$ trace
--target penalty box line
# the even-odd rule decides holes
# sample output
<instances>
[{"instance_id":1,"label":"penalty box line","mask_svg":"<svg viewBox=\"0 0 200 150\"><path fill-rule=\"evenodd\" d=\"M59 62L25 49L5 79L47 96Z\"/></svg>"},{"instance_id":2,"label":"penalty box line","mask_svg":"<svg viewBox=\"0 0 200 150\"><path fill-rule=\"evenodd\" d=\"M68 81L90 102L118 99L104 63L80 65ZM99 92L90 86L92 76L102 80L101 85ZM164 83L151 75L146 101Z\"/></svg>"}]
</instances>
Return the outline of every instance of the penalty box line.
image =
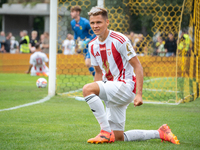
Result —
<instances>
[{"instance_id":1,"label":"penalty box line","mask_svg":"<svg viewBox=\"0 0 200 150\"><path fill-rule=\"evenodd\" d=\"M31 106L33 105L42 103L47 101L51 99L52 96L46 96L46 97L38 101L25 104L13 107L4 109L0 109L0 113L2 111L7 111L17 109L24 107Z\"/></svg>"}]
</instances>

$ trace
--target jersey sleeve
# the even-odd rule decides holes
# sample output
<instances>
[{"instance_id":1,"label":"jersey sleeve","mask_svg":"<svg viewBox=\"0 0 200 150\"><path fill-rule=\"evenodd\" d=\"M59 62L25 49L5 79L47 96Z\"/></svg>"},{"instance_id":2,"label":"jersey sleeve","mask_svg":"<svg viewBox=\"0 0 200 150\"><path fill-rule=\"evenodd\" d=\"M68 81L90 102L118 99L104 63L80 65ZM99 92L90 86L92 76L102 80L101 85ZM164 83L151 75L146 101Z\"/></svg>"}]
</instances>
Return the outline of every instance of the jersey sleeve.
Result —
<instances>
[{"instance_id":1,"label":"jersey sleeve","mask_svg":"<svg viewBox=\"0 0 200 150\"><path fill-rule=\"evenodd\" d=\"M92 66L98 66L98 64L95 57L94 52L93 46L95 45L88 44L90 45L88 46L89 48L88 47L90 55L91 63Z\"/></svg>"},{"instance_id":2,"label":"jersey sleeve","mask_svg":"<svg viewBox=\"0 0 200 150\"><path fill-rule=\"evenodd\" d=\"M126 59L128 61L133 57L137 56L136 55L135 50L134 50L132 45L131 44L130 40L126 40L120 47L119 49L121 53Z\"/></svg>"}]
</instances>

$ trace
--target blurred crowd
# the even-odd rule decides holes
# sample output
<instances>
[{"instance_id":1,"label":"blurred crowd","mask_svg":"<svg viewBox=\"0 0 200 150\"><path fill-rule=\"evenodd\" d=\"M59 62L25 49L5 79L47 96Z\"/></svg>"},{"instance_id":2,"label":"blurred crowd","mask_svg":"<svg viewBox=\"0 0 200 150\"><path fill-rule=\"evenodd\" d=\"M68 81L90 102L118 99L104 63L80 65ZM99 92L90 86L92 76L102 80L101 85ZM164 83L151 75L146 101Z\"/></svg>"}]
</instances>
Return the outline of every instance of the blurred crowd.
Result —
<instances>
[{"instance_id":1,"label":"blurred crowd","mask_svg":"<svg viewBox=\"0 0 200 150\"><path fill-rule=\"evenodd\" d=\"M144 37L143 34L139 33L134 33L132 30L130 33L126 32L123 34L128 37L132 44L132 45L136 52L138 56L151 55L155 55L163 57L164 56L168 57L171 56L176 56L176 54L177 48L182 51L184 48L184 53L189 56L191 42L190 38L187 32L187 30L183 30L181 33L179 43L178 42L175 38L173 33L168 33L167 38L163 38L162 34L157 34L154 38L154 40L148 41L147 37ZM4 31L0 31L0 53L13 53L11 54L20 53L34 53L35 51L35 44L39 42L42 52L47 53L49 53L49 33L45 32L39 36L37 31L32 31L30 36L29 38L28 33L25 29L19 32L20 38L18 41L9 31L6 35ZM71 55L76 53L75 46L76 45L72 34L67 34L67 36L65 40L63 40L62 45L62 53L66 55Z\"/></svg>"},{"instance_id":2,"label":"blurred crowd","mask_svg":"<svg viewBox=\"0 0 200 150\"><path fill-rule=\"evenodd\" d=\"M8 32L6 35L4 31L1 31L0 34L0 53L13 53L11 54L20 53L34 53L36 49L35 48L36 43L39 43L41 48L42 52L47 53L49 53L49 33L47 32L45 32L38 37L38 33L37 31L33 31L32 30L30 38L28 35L28 32L25 30L23 30L19 32L20 39L18 40L16 40L16 39L11 32Z\"/></svg>"},{"instance_id":3,"label":"blurred crowd","mask_svg":"<svg viewBox=\"0 0 200 150\"><path fill-rule=\"evenodd\" d=\"M179 43L178 42L173 33L169 32L167 35L159 33L157 34L151 39L149 37L145 37L143 34L139 33L134 33L132 30L129 34L128 32L122 33L127 36L131 42L133 47L136 52L138 56L143 56L148 55L159 56L163 57L164 56L168 57L171 56L176 56L177 47L180 50L184 50L185 55L189 55L190 48L191 42L190 38L187 32L187 30L183 29L185 30L181 31ZM63 41L62 46L62 53L66 55L74 54L76 53L75 46L75 42L72 34L67 34L67 38Z\"/></svg>"},{"instance_id":4,"label":"blurred crowd","mask_svg":"<svg viewBox=\"0 0 200 150\"><path fill-rule=\"evenodd\" d=\"M184 54L184 55L189 56L189 55L192 45L191 43L192 41L188 34L188 30L184 29L180 32L180 38L178 42L175 38L174 34L170 32L166 35L159 33L153 38L155 40L149 40L149 38L148 37L144 37L142 33L137 34L132 31L129 33L124 33L129 39L131 42L133 47L138 55L142 56L147 55L155 55L163 57L164 56L168 57L171 56L176 56L177 50L177 49L185 53Z\"/></svg>"}]
</instances>

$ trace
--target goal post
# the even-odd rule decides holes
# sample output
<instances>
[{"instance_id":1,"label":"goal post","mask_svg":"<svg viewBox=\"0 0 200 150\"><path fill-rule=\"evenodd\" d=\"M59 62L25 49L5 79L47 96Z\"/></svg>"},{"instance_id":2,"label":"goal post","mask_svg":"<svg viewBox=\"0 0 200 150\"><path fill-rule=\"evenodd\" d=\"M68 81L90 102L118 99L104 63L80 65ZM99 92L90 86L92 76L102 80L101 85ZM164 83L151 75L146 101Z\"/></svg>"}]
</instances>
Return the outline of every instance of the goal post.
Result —
<instances>
[{"instance_id":1,"label":"goal post","mask_svg":"<svg viewBox=\"0 0 200 150\"><path fill-rule=\"evenodd\" d=\"M50 3L50 39L49 44L50 42L49 51L49 78L48 83L49 81L48 91L48 95L50 96L54 96L56 91L56 66L57 50L57 15L57 7L58 3L57 0L51 0Z\"/></svg>"}]
</instances>

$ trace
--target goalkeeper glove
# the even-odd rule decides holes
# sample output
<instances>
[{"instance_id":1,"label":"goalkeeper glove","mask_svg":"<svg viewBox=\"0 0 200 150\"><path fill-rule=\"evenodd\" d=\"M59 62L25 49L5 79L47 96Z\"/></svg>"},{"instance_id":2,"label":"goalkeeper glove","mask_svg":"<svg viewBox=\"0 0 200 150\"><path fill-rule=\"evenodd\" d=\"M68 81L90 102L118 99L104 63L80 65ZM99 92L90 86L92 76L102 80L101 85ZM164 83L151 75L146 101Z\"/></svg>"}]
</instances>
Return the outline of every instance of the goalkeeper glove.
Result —
<instances>
[{"instance_id":1,"label":"goalkeeper glove","mask_svg":"<svg viewBox=\"0 0 200 150\"><path fill-rule=\"evenodd\" d=\"M79 49L85 49L87 44L91 41L90 40L88 37L87 39L83 41L79 41L78 45Z\"/></svg>"}]
</instances>

